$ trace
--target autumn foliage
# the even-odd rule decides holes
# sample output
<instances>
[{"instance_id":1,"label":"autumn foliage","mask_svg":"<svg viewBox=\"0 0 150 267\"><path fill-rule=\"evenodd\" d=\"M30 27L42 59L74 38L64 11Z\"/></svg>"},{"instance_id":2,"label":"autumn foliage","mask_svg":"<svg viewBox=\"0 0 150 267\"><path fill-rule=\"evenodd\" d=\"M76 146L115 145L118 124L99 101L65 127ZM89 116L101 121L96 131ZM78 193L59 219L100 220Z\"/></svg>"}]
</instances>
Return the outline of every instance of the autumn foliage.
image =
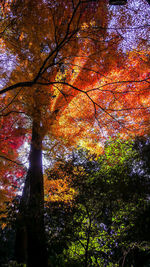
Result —
<instances>
[{"instance_id":1,"label":"autumn foliage","mask_svg":"<svg viewBox=\"0 0 150 267\"><path fill-rule=\"evenodd\" d=\"M44 202L42 151L47 155L47 165L66 151L70 152L73 147L80 146L84 147L97 155L102 153L104 144L109 136L115 137L118 133L122 139L133 138L138 135L146 135L150 132L149 123L149 115L150 101L149 84L150 72L149 65L150 57L146 39L138 40L133 49L128 48L129 39L125 48L123 46L123 39L122 35L132 28L132 17L122 9L120 11L123 17L117 17L118 12L110 9L107 1L83 1L79 0L67 1L17 0L13 1L2 1L1 8L0 34L2 79L0 95L1 99L0 110L1 131L0 135L1 161L0 165L2 177L0 183L2 209L4 209L4 201L14 196L18 189L19 181L27 173L22 199L27 210L31 217L31 207L35 206L33 213L33 223L30 228L34 230L34 222L38 213L39 204L41 209L38 216L43 216ZM48 180L44 173L45 185L45 200L54 201L62 197L64 201L70 201L76 194L70 186L66 177L59 177L59 180ZM28 172L23 164L29 158L29 165ZM25 226L30 236L29 217ZM117 26L111 27L113 17ZM145 25L144 34L147 35L148 29ZM31 147L24 154L25 146ZM39 232L39 225L36 225L35 229ZM57 196L55 199L55 191L57 191ZM138 26L134 29L142 29Z\"/></svg>"}]
</instances>

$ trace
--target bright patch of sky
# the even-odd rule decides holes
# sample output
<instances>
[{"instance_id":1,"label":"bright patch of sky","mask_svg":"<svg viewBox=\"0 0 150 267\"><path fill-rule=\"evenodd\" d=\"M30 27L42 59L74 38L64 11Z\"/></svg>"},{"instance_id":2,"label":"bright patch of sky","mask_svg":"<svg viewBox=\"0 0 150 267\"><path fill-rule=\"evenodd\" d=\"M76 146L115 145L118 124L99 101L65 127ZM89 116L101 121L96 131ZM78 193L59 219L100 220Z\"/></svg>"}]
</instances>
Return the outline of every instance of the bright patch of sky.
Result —
<instances>
[{"instance_id":1,"label":"bright patch of sky","mask_svg":"<svg viewBox=\"0 0 150 267\"><path fill-rule=\"evenodd\" d=\"M6 78L1 78L1 75L0 78L0 89L2 89L9 80L10 75L16 64L16 57L10 53L6 52L8 53L2 53L0 50L0 74L4 76Z\"/></svg>"},{"instance_id":2,"label":"bright patch of sky","mask_svg":"<svg viewBox=\"0 0 150 267\"><path fill-rule=\"evenodd\" d=\"M144 48L144 42L146 42L146 44L150 44L149 40L150 32L150 6L147 2L146 0L128 0L126 5L122 6L110 6L110 11L112 14L112 18L109 24L109 28L108 32L117 34L122 40L120 44L120 48L125 52L131 50L136 49L140 41L141 42L142 42Z\"/></svg>"}]
</instances>

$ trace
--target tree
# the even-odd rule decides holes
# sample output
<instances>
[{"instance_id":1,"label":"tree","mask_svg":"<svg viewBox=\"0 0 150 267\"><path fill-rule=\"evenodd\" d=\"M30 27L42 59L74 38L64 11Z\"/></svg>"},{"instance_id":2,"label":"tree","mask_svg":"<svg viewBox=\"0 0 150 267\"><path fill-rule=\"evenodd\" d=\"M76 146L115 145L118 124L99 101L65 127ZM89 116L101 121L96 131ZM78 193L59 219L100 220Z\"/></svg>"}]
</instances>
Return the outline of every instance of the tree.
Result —
<instances>
[{"instance_id":1,"label":"tree","mask_svg":"<svg viewBox=\"0 0 150 267\"><path fill-rule=\"evenodd\" d=\"M27 1L24 5L18 1L14 5L10 6L10 12L9 17L10 21L19 15L20 19L15 20L12 26L12 35L4 36L7 48L11 50L17 58L17 64L21 64L18 70L21 75L17 74L17 68L12 72L10 82L13 82L25 78L25 83L19 85L26 87L31 87L30 93L24 90L22 95L18 96L18 105L20 110L23 107L24 112L32 118L32 130L31 149L29 157L30 164L27 176L19 213L18 224L19 224L16 239L16 249L17 257L19 262L26 262L28 259L28 266L46 266L46 253L44 233L44 201L42 163L42 140L47 131L47 124L52 125L60 108L53 100L49 109L49 99L55 98L55 87L50 87L49 80L50 76L52 80L52 86L55 80L56 87L60 82L64 84L64 63L70 65L70 61L78 54L81 44L84 43L80 37L76 36L79 29L87 20L87 10L93 6L89 3L73 2L68 3L60 0L60 3L45 3L34 1ZM63 98L64 105L59 99L59 106L63 110L68 103L66 102L71 100L73 96L69 96L70 99L64 100L67 96L67 91L57 98ZM42 88L41 82L48 83L48 89ZM86 55L86 41L81 54ZM41 66L38 72L33 62ZM34 19L34 23L32 28L32 32L28 31ZM83 26L82 35L85 35L87 26L85 25L85 34ZM35 81L27 83L32 76ZM74 42L74 36L80 40ZM83 7L86 10L82 16ZM60 16L64 11L64 18ZM46 18L47 27L45 27L45 20ZM51 32L48 31L52 24ZM68 49L70 55L66 54ZM78 91L74 91L76 96ZM17 50L13 47L18 46ZM22 61L25 56L25 62ZM1 93L8 91L3 90ZM71 55L71 60L68 59Z\"/></svg>"},{"instance_id":2,"label":"tree","mask_svg":"<svg viewBox=\"0 0 150 267\"><path fill-rule=\"evenodd\" d=\"M0 91L3 100L8 95L15 99L15 109L24 113L29 118L26 124L26 131L29 127L32 134L28 170L20 210L18 221L21 228L17 231L18 248L17 257L20 262L28 262L29 266L46 265L46 248L44 234L44 203L42 157L42 142L45 136L51 139L51 149L55 146L55 141L67 140L67 145L85 141L86 131L95 142L100 137L99 128L108 135L120 131L123 135L127 130L126 123L132 134L142 123L148 125L139 131L142 134L148 131L149 106L148 99L148 81L149 77L147 72L148 58L144 51L136 52L128 56L116 49L122 41L118 34L111 32L107 34L108 18L108 7L106 1L68 1L44 1L14 1L10 2L4 1L3 16L1 23L2 42L5 53L13 55L14 68L9 74L3 67L3 76L6 87ZM125 71L122 64L125 60L129 68ZM96 120L95 134L89 129L94 126ZM135 61L132 67L131 62L135 56ZM37 244L31 251L32 243ZM7 110L12 113L11 105ZM90 106L86 115L86 106ZM135 84L138 84L137 89L134 90ZM128 123L131 118L134 123ZM141 73L141 61L143 69ZM134 84L130 87L126 85ZM111 125L110 130L107 125Z\"/></svg>"}]
</instances>

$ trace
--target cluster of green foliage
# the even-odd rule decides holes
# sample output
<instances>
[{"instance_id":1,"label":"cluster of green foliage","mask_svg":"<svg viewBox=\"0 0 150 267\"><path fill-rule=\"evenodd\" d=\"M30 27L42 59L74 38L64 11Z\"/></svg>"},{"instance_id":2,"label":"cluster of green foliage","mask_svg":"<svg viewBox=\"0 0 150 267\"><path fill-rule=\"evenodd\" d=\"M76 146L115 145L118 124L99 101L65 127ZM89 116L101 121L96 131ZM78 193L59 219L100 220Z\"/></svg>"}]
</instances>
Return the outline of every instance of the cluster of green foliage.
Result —
<instances>
[{"instance_id":1,"label":"cluster of green foliage","mask_svg":"<svg viewBox=\"0 0 150 267\"><path fill-rule=\"evenodd\" d=\"M49 217L54 219L48 220L51 248L49 249L55 253L51 256L54 266L127 266L149 266L150 254L150 236L148 232L150 224L149 214L150 208L149 197L149 151L150 145L148 140L141 139L134 141L125 141L118 139L116 140L109 140L105 146L105 153L98 158L94 155L90 155L87 151L81 150L74 152L72 161L66 163L61 167L72 179L72 185L78 192L73 207L68 207L60 203L53 204L53 211L48 210ZM55 244L56 250L54 249L53 240L55 240Z\"/></svg>"}]
</instances>

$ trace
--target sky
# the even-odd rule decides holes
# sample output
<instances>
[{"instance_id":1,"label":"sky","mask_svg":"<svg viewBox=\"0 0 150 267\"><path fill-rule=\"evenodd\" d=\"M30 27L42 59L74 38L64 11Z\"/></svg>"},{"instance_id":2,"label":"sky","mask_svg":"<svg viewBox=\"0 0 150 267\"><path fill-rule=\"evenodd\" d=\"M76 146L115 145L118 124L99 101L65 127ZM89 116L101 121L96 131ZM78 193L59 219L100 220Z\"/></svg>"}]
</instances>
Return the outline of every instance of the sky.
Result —
<instances>
[{"instance_id":1,"label":"sky","mask_svg":"<svg viewBox=\"0 0 150 267\"><path fill-rule=\"evenodd\" d=\"M122 43L121 41L120 47L125 53L130 50L136 49L139 40L143 39L149 39L149 43L150 46L150 41L149 36L150 38L150 6L147 2L146 0L128 0L127 4L123 6L110 6L110 10L113 14L112 18L109 24L109 28L108 32L112 32L117 33L122 39ZM118 20L122 22L122 27L118 26Z\"/></svg>"}]
</instances>

